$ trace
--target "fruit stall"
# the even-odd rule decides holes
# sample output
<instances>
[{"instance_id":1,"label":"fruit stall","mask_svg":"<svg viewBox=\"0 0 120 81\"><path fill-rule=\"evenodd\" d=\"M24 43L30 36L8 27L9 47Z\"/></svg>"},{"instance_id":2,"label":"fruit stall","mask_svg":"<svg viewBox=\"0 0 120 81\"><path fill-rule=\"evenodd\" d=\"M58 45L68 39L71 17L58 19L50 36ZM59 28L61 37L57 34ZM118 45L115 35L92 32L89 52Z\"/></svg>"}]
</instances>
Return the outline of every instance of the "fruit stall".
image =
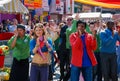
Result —
<instances>
[{"instance_id":1,"label":"fruit stall","mask_svg":"<svg viewBox=\"0 0 120 81\"><path fill-rule=\"evenodd\" d=\"M9 47L6 45L1 45L0 48L0 81L8 81L9 79L10 71L10 67L5 67L4 62L5 64L5 55L6 57L9 53Z\"/></svg>"}]
</instances>

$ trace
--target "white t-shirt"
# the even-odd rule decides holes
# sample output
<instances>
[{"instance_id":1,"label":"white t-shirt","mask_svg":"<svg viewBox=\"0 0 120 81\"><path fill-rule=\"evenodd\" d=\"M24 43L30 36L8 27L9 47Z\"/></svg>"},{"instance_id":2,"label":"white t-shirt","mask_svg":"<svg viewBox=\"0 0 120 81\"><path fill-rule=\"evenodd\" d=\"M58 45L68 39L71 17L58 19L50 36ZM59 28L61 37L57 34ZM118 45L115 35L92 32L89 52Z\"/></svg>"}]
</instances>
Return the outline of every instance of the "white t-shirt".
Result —
<instances>
[{"instance_id":1,"label":"white t-shirt","mask_svg":"<svg viewBox=\"0 0 120 81\"><path fill-rule=\"evenodd\" d=\"M9 32L14 32L17 28L17 26L15 25L10 25L9 28Z\"/></svg>"}]
</instances>

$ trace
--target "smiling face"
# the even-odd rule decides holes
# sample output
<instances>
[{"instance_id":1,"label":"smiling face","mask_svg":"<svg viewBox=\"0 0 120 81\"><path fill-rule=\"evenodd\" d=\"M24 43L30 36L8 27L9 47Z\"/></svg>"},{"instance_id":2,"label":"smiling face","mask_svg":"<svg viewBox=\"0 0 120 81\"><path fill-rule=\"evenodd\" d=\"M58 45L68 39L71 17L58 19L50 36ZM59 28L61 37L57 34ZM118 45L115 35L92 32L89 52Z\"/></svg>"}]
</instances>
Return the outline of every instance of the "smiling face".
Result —
<instances>
[{"instance_id":1,"label":"smiling face","mask_svg":"<svg viewBox=\"0 0 120 81\"><path fill-rule=\"evenodd\" d=\"M43 35L43 29L39 27L36 27L35 32L36 36L39 37Z\"/></svg>"},{"instance_id":2,"label":"smiling face","mask_svg":"<svg viewBox=\"0 0 120 81\"><path fill-rule=\"evenodd\" d=\"M40 24L36 24L34 29L35 37L35 38L40 37L46 34L45 33L45 32L42 24L38 23Z\"/></svg>"}]
</instances>

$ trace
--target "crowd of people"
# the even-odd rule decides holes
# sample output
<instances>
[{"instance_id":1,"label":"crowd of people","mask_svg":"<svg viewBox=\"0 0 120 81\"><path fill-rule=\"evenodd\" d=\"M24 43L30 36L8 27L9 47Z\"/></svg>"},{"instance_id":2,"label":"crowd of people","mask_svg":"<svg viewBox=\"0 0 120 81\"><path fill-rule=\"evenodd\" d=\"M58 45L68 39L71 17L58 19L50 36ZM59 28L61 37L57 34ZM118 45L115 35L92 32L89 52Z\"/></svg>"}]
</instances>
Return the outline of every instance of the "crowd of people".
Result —
<instances>
[{"instance_id":1,"label":"crowd of people","mask_svg":"<svg viewBox=\"0 0 120 81\"><path fill-rule=\"evenodd\" d=\"M49 20L49 22L43 22L33 23L33 22L29 20L27 24L23 22L19 24L17 20L13 18L13 22L11 23L7 20L8 23L4 24L3 26L2 22L0 26L1 31L6 32L13 32L14 34L8 42L8 44L13 53L13 61L11 69L10 77L9 81L53 81L53 76L55 73L55 66L57 63L60 67L60 74L59 81L79 81L82 77L84 81L102 81L102 79L105 81L118 81L118 77L120 74L120 22L108 21L102 23L99 21L100 20L87 22L80 20L79 15L76 15L74 19L72 16L68 16L65 21L58 24L53 20ZM29 62L31 62L31 66L29 66ZM30 76L29 74L30 71Z\"/></svg>"}]
</instances>

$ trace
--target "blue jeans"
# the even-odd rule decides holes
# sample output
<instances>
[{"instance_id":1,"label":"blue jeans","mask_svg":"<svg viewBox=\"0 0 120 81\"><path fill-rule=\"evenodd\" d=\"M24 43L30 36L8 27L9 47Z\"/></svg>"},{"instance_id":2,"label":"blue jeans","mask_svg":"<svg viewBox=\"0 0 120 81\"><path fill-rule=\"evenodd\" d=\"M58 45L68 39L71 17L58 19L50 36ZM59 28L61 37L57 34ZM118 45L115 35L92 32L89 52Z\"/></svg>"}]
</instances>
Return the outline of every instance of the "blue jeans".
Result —
<instances>
[{"instance_id":1,"label":"blue jeans","mask_svg":"<svg viewBox=\"0 0 120 81\"><path fill-rule=\"evenodd\" d=\"M48 81L49 67L50 66L41 66L33 65L31 64L30 78L30 81ZM39 76L38 77L38 75L39 75Z\"/></svg>"},{"instance_id":2,"label":"blue jeans","mask_svg":"<svg viewBox=\"0 0 120 81\"><path fill-rule=\"evenodd\" d=\"M88 67L83 67L79 68L81 67L77 67L73 65L71 67L71 75L70 79L72 79L69 81L79 81L80 77L79 79L80 75L80 73L81 71L84 79L84 81L92 81L92 66Z\"/></svg>"},{"instance_id":3,"label":"blue jeans","mask_svg":"<svg viewBox=\"0 0 120 81\"><path fill-rule=\"evenodd\" d=\"M118 74L120 74L120 47L119 45L116 49L117 58L118 70Z\"/></svg>"}]
</instances>

